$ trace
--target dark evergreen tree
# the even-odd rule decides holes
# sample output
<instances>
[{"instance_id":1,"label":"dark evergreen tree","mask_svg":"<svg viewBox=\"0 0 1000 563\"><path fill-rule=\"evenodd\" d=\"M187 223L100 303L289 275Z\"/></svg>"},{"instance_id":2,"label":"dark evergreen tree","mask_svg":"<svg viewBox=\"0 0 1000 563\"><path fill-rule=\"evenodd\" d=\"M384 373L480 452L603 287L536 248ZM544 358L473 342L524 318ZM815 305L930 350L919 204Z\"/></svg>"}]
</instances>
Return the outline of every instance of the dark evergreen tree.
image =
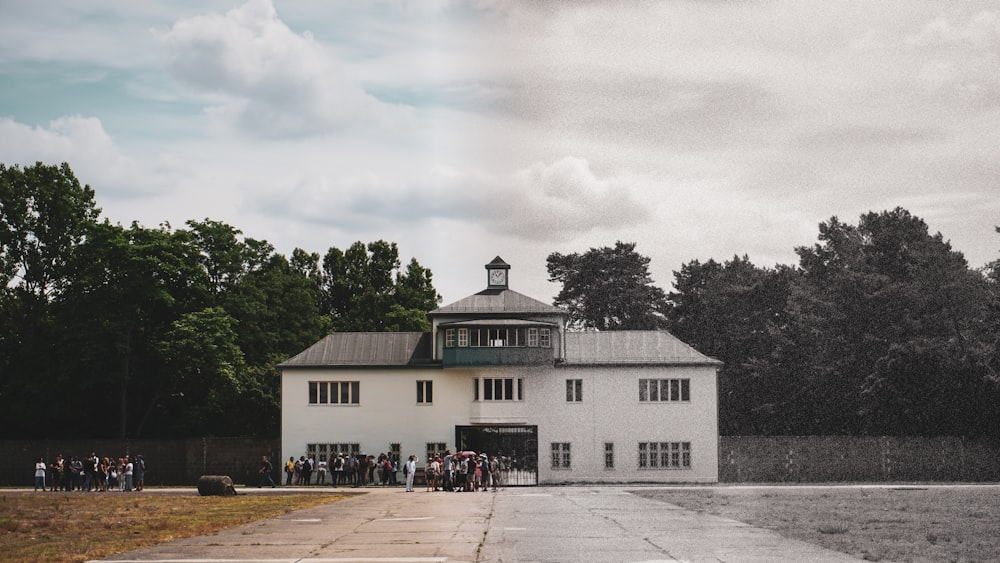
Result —
<instances>
[{"instance_id":1,"label":"dark evergreen tree","mask_svg":"<svg viewBox=\"0 0 1000 563\"><path fill-rule=\"evenodd\" d=\"M549 280L563 284L553 303L569 310L569 326L578 329L615 330L648 330L665 328L666 324L664 313L667 306L665 292L653 284L648 268L650 259L634 251L636 244L617 241L614 247L592 248L585 253L562 254L554 252L547 257Z\"/></svg>"}]
</instances>

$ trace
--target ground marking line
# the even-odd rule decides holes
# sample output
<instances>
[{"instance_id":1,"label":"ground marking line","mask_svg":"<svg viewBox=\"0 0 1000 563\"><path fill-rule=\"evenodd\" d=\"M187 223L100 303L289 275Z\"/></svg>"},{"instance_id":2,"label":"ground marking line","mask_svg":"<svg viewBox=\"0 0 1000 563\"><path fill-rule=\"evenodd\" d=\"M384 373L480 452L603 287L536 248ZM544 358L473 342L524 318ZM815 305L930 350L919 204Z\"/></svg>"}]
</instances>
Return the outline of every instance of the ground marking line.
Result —
<instances>
[{"instance_id":1,"label":"ground marking line","mask_svg":"<svg viewBox=\"0 0 1000 563\"><path fill-rule=\"evenodd\" d=\"M386 518L376 519L376 521L410 521L429 520L435 517L399 517L397 518Z\"/></svg>"}]
</instances>

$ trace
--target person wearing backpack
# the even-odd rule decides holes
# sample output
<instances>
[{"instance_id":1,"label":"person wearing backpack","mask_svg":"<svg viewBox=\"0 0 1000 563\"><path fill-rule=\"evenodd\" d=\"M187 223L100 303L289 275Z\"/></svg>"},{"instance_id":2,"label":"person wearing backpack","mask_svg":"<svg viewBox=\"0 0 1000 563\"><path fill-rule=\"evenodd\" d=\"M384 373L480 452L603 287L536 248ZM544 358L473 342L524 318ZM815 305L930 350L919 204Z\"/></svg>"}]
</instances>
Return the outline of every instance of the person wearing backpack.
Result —
<instances>
[{"instance_id":1,"label":"person wearing backpack","mask_svg":"<svg viewBox=\"0 0 1000 563\"><path fill-rule=\"evenodd\" d=\"M271 475L273 467L267 456L263 455L258 469L259 479L258 489L265 484L269 484L274 489L276 486Z\"/></svg>"}]
</instances>

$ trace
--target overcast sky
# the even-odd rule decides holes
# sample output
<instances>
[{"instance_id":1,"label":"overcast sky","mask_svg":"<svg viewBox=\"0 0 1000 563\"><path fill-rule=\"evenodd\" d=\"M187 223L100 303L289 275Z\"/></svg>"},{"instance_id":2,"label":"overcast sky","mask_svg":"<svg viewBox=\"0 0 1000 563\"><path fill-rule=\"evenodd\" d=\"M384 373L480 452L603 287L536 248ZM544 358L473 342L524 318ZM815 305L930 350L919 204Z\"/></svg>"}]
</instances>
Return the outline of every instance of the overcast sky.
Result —
<instances>
[{"instance_id":1,"label":"overcast sky","mask_svg":"<svg viewBox=\"0 0 1000 563\"><path fill-rule=\"evenodd\" d=\"M95 188L98 205L112 222L182 226L188 219L225 221L289 255L296 246L314 252L380 239L398 242L403 263L414 257L430 270L446 304L486 287L485 265L498 254L512 265L511 288L548 302L560 289L546 280L545 257L628 241L649 258L656 283L667 289L682 263L747 254L759 266L796 262L794 247L816 243L818 223L835 215L854 225L862 213L903 206L938 231L977 268L999 256L1000 185L1000 10L995 2L580 2L335 2L323 0L207 0L140 2L117 0L0 0L0 163L69 162L79 179Z\"/></svg>"}]
</instances>

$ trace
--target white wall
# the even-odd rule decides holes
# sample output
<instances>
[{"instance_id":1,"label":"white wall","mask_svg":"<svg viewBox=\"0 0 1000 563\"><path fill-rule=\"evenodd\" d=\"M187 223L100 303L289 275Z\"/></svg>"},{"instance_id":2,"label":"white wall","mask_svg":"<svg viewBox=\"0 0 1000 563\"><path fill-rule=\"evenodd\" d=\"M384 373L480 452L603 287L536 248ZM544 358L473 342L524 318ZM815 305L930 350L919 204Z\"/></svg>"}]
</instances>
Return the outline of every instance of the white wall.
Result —
<instances>
[{"instance_id":1,"label":"white wall","mask_svg":"<svg viewBox=\"0 0 1000 563\"><path fill-rule=\"evenodd\" d=\"M424 462L426 442L443 442L454 452L454 426L493 423L538 425L539 482L717 482L718 475L717 381L715 367L584 367L562 368L532 366L482 369L341 369L285 370L282 379L282 460L303 455L307 443L359 443L363 451L372 454L388 451L390 442L400 442L402 456L415 454ZM638 470L638 446L638 442L692 442L692 469ZM524 400L519 402L473 402L472 379L478 377L524 377ZM642 378L689 378L692 396L690 403L664 402L639 403L638 380ZM360 381L360 405L308 405L308 381ZM550 443L571 442L572 469L551 469ZM433 405L416 405L416 384L418 380L434 380ZM583 402L566 402L565 379L583 379ZM615 444L615 470L604 469L604 442Z\"/></svg>"}]
</instances>

